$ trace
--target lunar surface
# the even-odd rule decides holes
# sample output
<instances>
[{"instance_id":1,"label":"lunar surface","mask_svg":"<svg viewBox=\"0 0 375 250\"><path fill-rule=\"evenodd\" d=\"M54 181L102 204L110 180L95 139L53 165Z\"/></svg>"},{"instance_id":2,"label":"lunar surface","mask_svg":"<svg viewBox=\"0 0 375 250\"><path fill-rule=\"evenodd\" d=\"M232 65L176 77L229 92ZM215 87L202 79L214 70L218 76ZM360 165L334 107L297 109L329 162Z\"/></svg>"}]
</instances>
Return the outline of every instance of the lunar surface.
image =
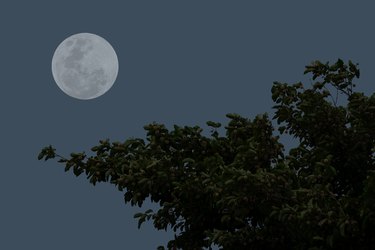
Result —
<instances>
[{"instance_id":1,"label":"lunar surface","mask_svg":"<svg viewBox=\"0 0 375 250\"><path fill-rule=\"evenodd\" d=\"M107 92L113 85L117 77L118 71L118 59L116 53L110 44L103 38L94 34L88 33L79 33L66 38L57 48L53 56L52 63L52 71L53 77L59 88L68 95L75 98L85 100L92 99L100 96Z\"/></svg>"}]
</instances>

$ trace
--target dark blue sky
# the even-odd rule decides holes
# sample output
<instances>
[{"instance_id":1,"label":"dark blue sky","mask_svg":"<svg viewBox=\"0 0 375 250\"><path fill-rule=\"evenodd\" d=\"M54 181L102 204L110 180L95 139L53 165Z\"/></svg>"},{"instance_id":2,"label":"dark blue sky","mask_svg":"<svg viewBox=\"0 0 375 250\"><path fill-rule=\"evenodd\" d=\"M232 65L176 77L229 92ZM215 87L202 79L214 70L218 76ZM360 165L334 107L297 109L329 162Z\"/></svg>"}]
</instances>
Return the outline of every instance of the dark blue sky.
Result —
<instances>
[{"instance_id":1,"label":"dark blue sky","mask_svg":"<svg viewBox=\"0 0 375 250\"><path fill-rule=\"evenodd\" d=\"M249 118L264 112L273 115L271 93L272 81L295 83L301 80L308 86L308 77L303 75L304 66L314 60L335 61L339 58L360 63L361 77L356 90L371 96L375 89L373 82L375 45L374 27L375 19L374 10L375 4L349 1L256 1L163 1L9 1L0 2L0 45L1 81L0 103L1 113L1 132L0 233L0 249L155 249L157 245L166 243L173 236L171 232L156 232L151 223L146 223L139 231L132 215L141 209L124 205L122 193L109 184L90 185L84 176L77 178L71 173L64 173L63 166L54 161L42 162L36 158L42 147L51 144L63 155L82 150L87 151L101 139L109 138L113 141L123 141L130 137L146 138L143 126L154 121L165 124L169 128L178 125L199 125L209 132L205 122L211 120L227 124L225 114L234 112ZM55 49L66 37L81 32L95 33L106 39L116 49L120 67L118 77L112 89L99 98L86 101L71 98L62 92L54 82L51 72L51 61ZM290 138L282 138L287 145L294 144ZM148 204L140 211L149 209Z\"/></svg>"}]
</instances>

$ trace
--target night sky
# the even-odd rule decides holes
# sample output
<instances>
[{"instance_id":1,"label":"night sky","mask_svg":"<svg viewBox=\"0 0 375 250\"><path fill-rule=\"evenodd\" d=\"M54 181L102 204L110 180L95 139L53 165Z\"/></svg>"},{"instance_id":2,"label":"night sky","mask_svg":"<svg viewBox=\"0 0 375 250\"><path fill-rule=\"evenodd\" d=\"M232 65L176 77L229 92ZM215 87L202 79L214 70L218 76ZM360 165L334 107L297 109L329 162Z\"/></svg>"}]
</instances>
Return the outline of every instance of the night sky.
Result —
<instances>
[{"instance_id":1,"label":"night sky","mask_svg":"<svg viewBox=\"0 0 375 250\"><path fill-rule=\"evenodd\" d=\"M144 224L138 231L134 213L156 207L148 202L141 208L124 205L123 194L110 184L102 183L92 186L83 175L77 178L70 172L65 174L64 166L52 160L46 162L36 160L42 147L52 144L60 154L67 156L72 152L90 151L101 139L108 138L112 141L123 141L131 137L146 138L143 126L154 121L173 129L173 124L203 127L205 136L209 134L208 119L227 125L226 113L236 113L252 119L257 115L266 112L273 116L271 89L273 81L295 83L302 80L306 88L310 85L309 76L303 75L304 67L314 60L335 62L339 58L359 63L361 77L355 90L370 95L374 92L373 75L375 63L374 9L375 3L347 1L247 1L117 1L9 1L0 2L0 51L1 75L0 107L1 111L0 134L1 175L0 190L0 249L153 249L173 238L173 232L156 231L151 222ZM94 33L105 38L115 49L119 62L118 77L112 88L99 98L84 101L72 98L61 91L55 83L51 71L51 60L56 47L67 37L80 32ZM290 146L294 143L291 138L284 137L280 140Z\"/></svg>"}]
</instances>

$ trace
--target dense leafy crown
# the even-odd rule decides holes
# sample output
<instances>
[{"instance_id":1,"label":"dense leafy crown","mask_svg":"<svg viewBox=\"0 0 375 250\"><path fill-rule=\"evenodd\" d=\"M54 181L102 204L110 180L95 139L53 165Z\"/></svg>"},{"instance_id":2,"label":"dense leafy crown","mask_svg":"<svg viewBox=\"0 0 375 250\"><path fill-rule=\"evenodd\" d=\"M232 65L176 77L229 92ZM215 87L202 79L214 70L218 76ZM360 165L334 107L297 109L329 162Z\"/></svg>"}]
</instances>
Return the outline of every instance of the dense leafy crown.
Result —
<instances>
[{"instance_id":1,"label":"dense leafy crown","mask_svg":"<svg viewBox=\"0 0 375 250\"><path fill-rule=\"evenodd\" d=\"M352 92L355 85L352 80L359 77L358 66L349 61L348 65L339 59L334 65L317 61L306 67L305 73L311 73L314 82L310 89L305 89L302 83L290 84L275 82L272 88L272 99L276 103L274 119L281 125L278 129L281 134L287 133L300 140L298 147L293 148L285 156L283 145L278 142L279 136L273 136L273 128L266 112L250 120L235 114L226 114L230 120L226 128L226 136L219 136L217 129L222 125L211 121L207 122L212 129L210 138L203 136L201 127L175 126L171 132L162 124L153 123L144 127L147 132L147 143L141 139L129 139L124 142L112 142L103 140L91 150L95 153L92 157L83 153L71 153L69 160L57 154L52 146L44 147L38 159L58 158L65 166L65 171L73 170L74 175L85 174L93 186L98 182L109 182L125 193L125 202L141 207L146 198L161 205L158 211L149 210L135 215L141 225L144 221L152 219L156 230L172 228L175 232L175 239L168 243L168 249L201 249L215 244L224 249L375 249L375 191L374 145L375 131L375 95L368 97L361 93ZM337 105L338 91L347 98L347 107ZM336 88L336 96L328 90L328 86Z\"/></svg>"}]
</instances>

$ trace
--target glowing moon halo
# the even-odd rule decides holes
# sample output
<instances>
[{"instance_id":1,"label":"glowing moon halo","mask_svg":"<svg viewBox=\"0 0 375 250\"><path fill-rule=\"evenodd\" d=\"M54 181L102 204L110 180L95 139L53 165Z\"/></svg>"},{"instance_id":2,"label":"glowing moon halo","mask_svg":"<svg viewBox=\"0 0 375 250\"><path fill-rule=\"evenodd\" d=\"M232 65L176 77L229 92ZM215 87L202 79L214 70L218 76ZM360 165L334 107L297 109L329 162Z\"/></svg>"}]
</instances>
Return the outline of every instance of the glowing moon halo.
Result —
<instances>
[{"instance_id":1,"label":"glowing moon halo","mask_svg":"<svg viewBox=\"0 0 375 250\"><path fill-rule=\"evenodd\" d=\"M108 91L113 85L117 77L118 71L118 59L116 53L111 45L103 38L97 35L89 33L78 33L67 38L57 47L52 59L52 71L53 77L57 85L63 92L72 97L83 100L93 99L102 95Z\"/></svg>"}]
</instances>

